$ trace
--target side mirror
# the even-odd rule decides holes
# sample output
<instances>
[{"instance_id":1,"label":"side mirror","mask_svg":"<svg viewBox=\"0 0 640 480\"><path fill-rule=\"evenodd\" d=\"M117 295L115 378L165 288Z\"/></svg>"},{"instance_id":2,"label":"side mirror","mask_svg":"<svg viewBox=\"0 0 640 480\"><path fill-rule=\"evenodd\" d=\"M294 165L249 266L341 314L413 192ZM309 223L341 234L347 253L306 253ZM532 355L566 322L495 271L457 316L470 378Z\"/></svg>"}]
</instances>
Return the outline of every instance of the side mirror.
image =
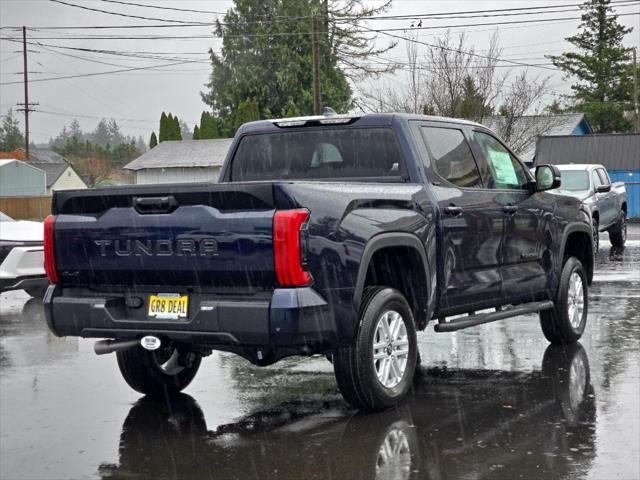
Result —
<instances>
[{"instance_id":1,"label":"side mirror","mask_svg":"<svg viewBox=\"0 0 640 480\"><path fill-rule=\"evenodd\" d=\"M536 167L535 175L536 183L536 191L540 192L549 190L559 188L561 184L561 174L559 169L554 165L541 165Z\"/></svg>"},{"instance_id":2,"label":"side mirror","mask_svg":"<svg viewBox=\"0 0 640 480\"><path fill-rule=\"evenodd\" d=\"M605 193L610 191L611 189L611 185L609 184L607 185L598 185L596 188L596 192L599 193Z\"/></svg>"}]
</instances>

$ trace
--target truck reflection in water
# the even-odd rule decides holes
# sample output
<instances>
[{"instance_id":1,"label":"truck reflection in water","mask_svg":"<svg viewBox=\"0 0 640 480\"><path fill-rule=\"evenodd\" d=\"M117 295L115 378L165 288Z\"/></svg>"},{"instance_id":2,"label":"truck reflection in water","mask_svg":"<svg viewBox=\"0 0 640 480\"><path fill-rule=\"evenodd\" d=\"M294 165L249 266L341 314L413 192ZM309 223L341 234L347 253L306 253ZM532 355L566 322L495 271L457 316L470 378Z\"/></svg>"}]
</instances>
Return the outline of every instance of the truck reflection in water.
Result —
<instances>
[{"instance_id":1,"label":"truck reflection in water","mask_svg":"<svg viewBox=\"0 0 640 480\"><path fill-rule=\"evenodd\" d=\"M545 351L540 371L522 373L506 371L432 369L418 371L412 394L398 408L375 414L355 413L336 395L284 404L271 410L254 413L232 424L219 426L215 431L208 431L203 411L192 397L183 393L167 401L143 397L131 409L123 425L119 449L119 464L101 464L98 472L103 478L278 479L368 479L555 478L578 477L587 472L595 454L595 402L586 352L580 344L561 347L549 346Z\"/></svg>"}]
</instances>

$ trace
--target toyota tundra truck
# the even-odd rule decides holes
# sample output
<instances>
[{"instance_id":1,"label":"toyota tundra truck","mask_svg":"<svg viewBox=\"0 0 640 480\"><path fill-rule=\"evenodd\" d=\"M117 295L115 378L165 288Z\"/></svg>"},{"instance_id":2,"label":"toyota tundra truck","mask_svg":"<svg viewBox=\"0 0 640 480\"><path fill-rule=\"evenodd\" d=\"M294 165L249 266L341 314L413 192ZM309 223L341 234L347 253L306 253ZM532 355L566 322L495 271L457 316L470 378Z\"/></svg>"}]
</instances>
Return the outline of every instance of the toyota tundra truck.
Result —
<instances>
[{"instance_id":1,"label":"toyota tundra truck","mask_svg":"<svg viewBox=\"0 0 640 480\"><path fill-rule=\"evenodd\" d=\"M561 186L561 174L555 166L541 164L533 175L493 132L478 123L443 118L401 114L370 114L358 116L329 115L253 122L243 125L236 134L220 174L220 183L121 186L94 190L56 191L44 229L45 266L51 284L44 297L47 324L55 335L96 338L95 353L116 353L119 368L127 384L142 394L161 395L182 391L195 376L203 358L214 350L232 352L262 367L289 356L322 354L331 359L339 389L348 403L366 410L382 409L398 403L410 388L419 357L416 334L434 323L434 332L449 332L538 311L543 335L554 344L573 343L582 336L587 318L588 290L594 267L590 214L578 199L548 192Z\"/></svg>"}]
</instances>

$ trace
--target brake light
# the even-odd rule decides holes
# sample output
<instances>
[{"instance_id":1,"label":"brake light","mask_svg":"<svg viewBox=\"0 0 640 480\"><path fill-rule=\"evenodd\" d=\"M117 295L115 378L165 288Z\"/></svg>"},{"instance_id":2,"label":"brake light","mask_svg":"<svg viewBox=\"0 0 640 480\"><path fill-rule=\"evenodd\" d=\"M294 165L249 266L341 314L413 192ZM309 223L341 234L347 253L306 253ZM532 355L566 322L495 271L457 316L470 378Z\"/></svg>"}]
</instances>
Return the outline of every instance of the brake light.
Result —
<instances>
[{"instance_id":1,"label":"brake light","mask_svg":"<svg viewBox=\"0 0 640 480\"><path fill-rule=\"evenodd\" d=\"M57 217L50 215L46 217L44 224L44 267L50 283L54 284L58 283L59 279L56 269L55 264L54 235L54 224Z\"/></svg>"},{"instance_id":2,"label":"brake light","mask_svg":"<svg viewBox=\"0 0 640 480\"><path fill-rule=\"evenodd\" d=\"M302 263L301 241L300 236L302 227L309 217L309 212L305 209L299 209L295 210L290 210L276 211L273 223L274 253L276 275L279 285L285 287L293 287L308 286L313 280L311 274L304 270Z\"/></svg>"}]
</instances>

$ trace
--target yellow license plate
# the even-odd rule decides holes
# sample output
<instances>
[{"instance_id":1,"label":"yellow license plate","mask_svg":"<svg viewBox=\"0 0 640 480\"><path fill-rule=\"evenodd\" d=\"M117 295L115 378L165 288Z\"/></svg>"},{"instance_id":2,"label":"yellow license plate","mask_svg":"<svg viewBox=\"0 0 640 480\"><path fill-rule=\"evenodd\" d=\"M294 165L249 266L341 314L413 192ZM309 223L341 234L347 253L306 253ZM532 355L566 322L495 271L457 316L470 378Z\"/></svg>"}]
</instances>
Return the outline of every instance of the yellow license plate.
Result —
<instances>
[{"instance_id":1,"label":"yellow license plate","mask_svg":"<svg viewBox=\"0 0 640 480\"><path fill-rule=\"evenodd\" d=\"M156 295L150 295L149 300L149 305L148 316L157 318L158 319L168 319L177 320L181 318L187 318L188 310L188 296L184 295L168 293L160 293Z\"/></svg>"}]
</instances>

